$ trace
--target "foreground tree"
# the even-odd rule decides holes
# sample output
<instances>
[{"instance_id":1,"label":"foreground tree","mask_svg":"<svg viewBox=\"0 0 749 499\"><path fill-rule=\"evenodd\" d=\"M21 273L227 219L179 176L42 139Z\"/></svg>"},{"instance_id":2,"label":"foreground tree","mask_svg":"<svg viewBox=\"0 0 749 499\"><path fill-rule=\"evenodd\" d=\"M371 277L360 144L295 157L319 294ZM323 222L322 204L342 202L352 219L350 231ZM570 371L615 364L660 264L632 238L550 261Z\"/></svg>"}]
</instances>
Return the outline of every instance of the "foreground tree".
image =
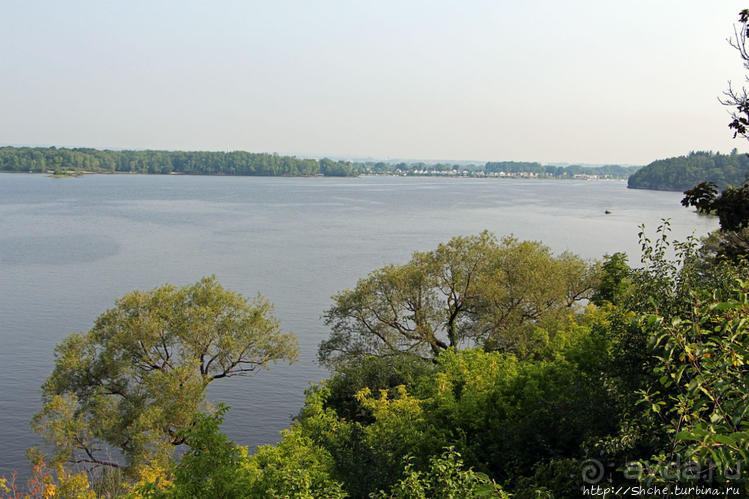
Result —
<instances>
[{"instance_id":1,"label":"foreground tree","mask_svg":"<svg viewBox=\"0 0 749 499\"><path fill-rule=\"evenodd\" d=\"M665 321L661 317L651 316L646 320L659 329L654 341L661 351L654 373L660 375L659 384L641 392L642 399L661 419L671 437L671 443L661 454L654 456L648 467L654 475L660 474L675 462L693 462L698 465L694 471L694 477L710 480L718 470L717 480L729 479L746 486L746 481L741 472L746 467L749 454L749 371L749 352L747 348L749 344L749 282L737 280L730 296L709 295L705 293L695 297L691 318Z\"/></svg>"},{"instance_id":2,"label":"foreground tree","mask_svg":"<svg viewBox=\"0 0 749 499\"><path fill-rule=\"evenodd\" d=\"M749 226L749 181L740 187L730 187L719 193L716 185L710 182L698 184L692 189L684 192L685 196L681 202L683 206L694 206L700 213L707 214L713 213L718 216L721 230L726 231L741 231Z\"/></svg>"},{"instance_id":3,"label":"foreground tree","mask_svg":"<svg viewBox=\"0 0 749 499\"><path fill-rule=\"evenodd\" d=\"M340 484L330 477L333 470L330 456L321 448L315 445L295 427L282 432L283 440L274 446L266 445L260 446L254 455L248 457L247 448L238 446L218 429L228 408L220 404L213 414L198 413L193 424L184 430L185 443L189 447L171 474L153 477L134 485L132 494L126 497L157 499L226 498L248 498L269 497L308 499L320 498L337 499L347 497Z\"/></svg>"},{"instance_id":4,"label":"foreground tree","mask_svg":"<svg viewBox=\"0 0 749 499\"><path fill-rule=\"evenodd\" d=\"M101 315L87 334L71 334L56 349L55 368L42 387L44 407L32 420L33 427L54 447L53 462L81 463L98 466L123 467L132 473L144 464L165 465L171 460L175 446L184 443L181 430L192 423L194 415L203 402L207 385L216 379L249 374L280 360L294 361L299 353L294 335L281 333L269 302L259 296L251 303L240 295L224 289L212 276L182 288L166 285L147 292L135 291L118 300L115 307ZM121 452L125 462L105 455L113 450Z\"/></svg>"},{"instance_id":5,"label":"foreground tree","mask_svg":"<svg viewBox=\"0 0 749 499\"><path fill-rule=\"evenodd\" d=\"M591 297L597 278L597 267L567 253L555 257L547 247L537 242L522 241L509 237L498 240L487 231L475 236L454 238L431 252L415 252L410 262L403 265L390 265L377 270L358 282L354 289L344 291L333 297L334 304L325 314L325 323L333 329L330 338L321 344L319 356L323 365L340 365L365 355L384 357L405 353L424 358L434 358L445 350L480 344L492 349L514 352L526 357L538 349L537 333L543 329L542 337L554 331L559 323L576 311L577 306Z\"/></svg>"},{"instance_id":6,"label":"foreground tree","mask_svg":"<svg viewBox=\"0 0 749 499\"><path fill-rule=\"evenodd\" d=\"M729 187L721 192L718 192L717 186L710 182L702 183L691 189L684 192L685 196L681 201L682 205L695 207L698 212L705 214L714 214L719 217L720 230L712 234L707 242L706 249L718 255L734 260L749 256L749 180L740 187Z\"/></svg>"},{"instance_id":7,"label":"foreground tree","mask_svg":"<svg viewBox=\"0 0 749 499\"><path fill-rule=\"evenodd\" d=\"M478 473L471 469L464 469L460 454L456 452L452 448L448 448L440 457L432 457L429 470L425 472L415 470L411 464L406 465L404 472L404 478L393 486L389 493L381 491L377 494L372 494L371 497L385 499L402 499L436 497L451 498L483 497L488 498L510 498L509 494L505 493L500 486L483 473Z\"/></svg>"}]
</instances>

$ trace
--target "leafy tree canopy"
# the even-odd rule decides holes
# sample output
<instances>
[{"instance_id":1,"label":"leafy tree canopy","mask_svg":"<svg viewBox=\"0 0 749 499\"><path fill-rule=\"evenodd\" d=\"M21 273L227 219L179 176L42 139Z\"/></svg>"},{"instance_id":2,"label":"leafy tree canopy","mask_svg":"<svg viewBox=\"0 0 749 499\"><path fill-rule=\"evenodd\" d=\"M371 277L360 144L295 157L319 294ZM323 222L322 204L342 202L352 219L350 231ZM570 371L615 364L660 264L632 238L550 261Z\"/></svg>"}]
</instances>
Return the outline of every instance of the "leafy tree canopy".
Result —
<instances>
[{"instance_id":1,"label":"leafy tree canopy","mask_svg":"<svg viewBox=\"0 0 749 499\"><path fill-rule=\"evenodd\" d=\"M175 446L185 442L180 430L191 424L195 413L203 402L207 385L218 378L246 375L281 360L294 361L298 354L296 339L290 334L282 333L269 302L260 296L250 303L242 295L223 289L213 276L182 288L166 285L147 292L135 291L119 299L114 307L100 316L90 332L72 334L57 347L54 370L42 387L44 407L33 419L34 429L43 435L54 448L53 460L118 467L122 464L116 459L103 457L113 449L122 452L128 472L150 463L169 463Z\"/></svg>"},{"instance_id":2,"label":"leafy tree canopy","mask_svg":"<svg viewBox=\"0 0 749 499\"><path fill-rule=\"evenodd\" d=\"M717 187L713 182L701 183L692 189L685 191L685 196L680 203L685 206L693 206L700 212L706 214L714 213L719 217L721 230L730 231L738 231L749 226L749 182L738 188L730 187L719 193Z\"/></svg>"},{"instance_id":3,"label":"leafy tree canopy","mask_svg":"<svg viewBox=\"0 0 749 499\"><path fill-rule=\"evenodd\" d=\"M693 152L688 155L658 160L651 163L634 173L628 180L628 188L682 191L703 182L712 182L721 188L743 184L749 173L749 157L734 150L729 154L723 154L707 151Z\"/></svg>"},{"instance_id":4,"label":"leafy tree canopy","mask_svg":"<svg viewBox=\"0 0 749 499\"><path fill-rule=\"evenodd\" d=\"M749 375L747 371L749 336L749 282L737 281L733 291L726 296L705 296L695 299L691 317L665 322L662 317L649 316L646 320L659 328L653 340L662 353L654 370L660 376L659 385L641 391L642 399L661 419L671 436L671 445L662 453L654 457L655 465L667 468L669 463L677 459L690 460L703 465L701 469L705 476L713 470L736 472L749 457L749 421L746 416L749 409Z\"/></svg>"},{"instance_id":5,"label":"leafy tree canopy","mask_svg":"<svg viewBox=\"0 0 749 499\"><path fill-rule=\"evenodd\" d=\"M714 253L719 256L735 260L749 257L749 180L740 187L730 187L719 193L716 185L710 182L702 183L691 189L684 192L685 196L681 201L682 205L695 207L699 213L718 215L721 230L710 235L705 245L705 251Z\"/></svg>"},{"instance_id":6,"label":"leafy tree canopy","mask_svg":"<svg viewBox=\"0 0 749 499\"><path fill-rule=\"evenodd\" d=\"M330 338L321 344L319 358L326 365L340 364L363 355L389 356L402 352L430 359L446 349L482 344L488 348L514 352L524 356L536 353L549 342L548 332L576 311L583 300L590 299L597 277L597 267L569 253L554 257L549 248L537 242L521 241L509 236L499 240L487 231L475 236L455 238L431 251L414 253L412 259L404 265L390 265L377 270L358 282L354 289L341 292L333 297L334 305L325 312L325 323L333 329Z\"/></svg>"}]
</instances>

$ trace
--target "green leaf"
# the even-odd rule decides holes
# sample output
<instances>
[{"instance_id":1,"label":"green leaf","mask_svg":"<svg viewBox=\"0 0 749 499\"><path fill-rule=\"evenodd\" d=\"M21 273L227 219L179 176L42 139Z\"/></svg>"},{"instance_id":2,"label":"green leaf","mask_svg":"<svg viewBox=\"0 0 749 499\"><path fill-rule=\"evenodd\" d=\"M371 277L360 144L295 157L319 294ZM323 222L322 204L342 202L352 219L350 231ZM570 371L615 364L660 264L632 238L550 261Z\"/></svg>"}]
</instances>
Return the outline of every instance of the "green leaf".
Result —
<instances>
[{"instance_id":1,"label":"green leaf","mask_svg":"<svg viewBox=\"0 0 749 499\"><path fill-rule=\"evenodd\" d=\"M735 446L737 441L733 438L726 435L716 434L712 436L713 440L719 443L730 446Z\"/></svg>"},{"instance_id":2,"label":"green leaf","mask_svg":"<svg viewBox=\"0 0 749 499\"><path fill-rule=\"evenodd\" d=\"M679 441L698 441L701 439L700 438L691 432L687 431L682 431L676 434L676 440Z\"/></svg>"}]
</instances>

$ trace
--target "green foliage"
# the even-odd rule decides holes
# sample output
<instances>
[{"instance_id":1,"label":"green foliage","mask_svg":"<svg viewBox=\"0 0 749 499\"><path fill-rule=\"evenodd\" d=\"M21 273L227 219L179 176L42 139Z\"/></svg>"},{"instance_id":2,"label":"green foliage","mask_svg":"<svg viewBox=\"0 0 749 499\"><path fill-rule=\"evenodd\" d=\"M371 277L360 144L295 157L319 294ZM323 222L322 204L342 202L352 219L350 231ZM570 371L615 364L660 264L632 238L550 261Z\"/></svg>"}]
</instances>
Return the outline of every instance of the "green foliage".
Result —
<instances>
[{"instance_id":1,"label":"green foliage","mask_svg":"<svg viewBox=\"0 0 749 499\"><path fill-rule=\"evenodd\" d=\"M84 172L111 173L120 172L150 174L248 175L253 176L308 176L321 174L328 176L354 176L359 174L359 168L351 164L324 159L319 161L264 153L260 154L241 151L225 152L190 151L139 151L127 150L119 151L84 148L0 147L0 171L37 172L52 171L60 175L68 175L72 172Z\"/></svg>"},{"instance_id":2,"label":"green foliage","mask_svg":"<svg viewBox=\"0 0 749 499\"><path fill-rule=\"evenodd\" d=\"M297 355L296 339L291 335L281 333L278 322L271 314L271 305L259 295L251 304L242 296L222 288L214 278L205 278L193 285L180 288L168 285L147 292L135 291L118 300L115 307L101 315L87 334L72 334L56 348L55 368L43 386L43 408L33 419L33 426L54 448L53 462L65 461L119 467L119 460L100 456L108 449L116 449L124 455L126 469L131 472L146 464L168 465L176 445L185 441L179 432L191 423L203 400L206 386L215 379L248 374L281 360L294 361Z\"/></svg>"},{"instance_id":3,"label":"green foliage","mask_svg":"<svg viewBox=\"0 0 749 499\"><path fill-rule=\"evenodd\" d=\"M718 194L718 187L712 182L702 182L691 189L684 191L684 197L681 201L682 206L694 206L699 213L709 214L714 211L714 204Z\"/></svg>"},{"instance_id":4,"label":"green foliage","mask_svg":"<svg viewBox=\"0 0 749 499\"><path fill-rule=\"evenodd\" d=\"M724 154L708 152L693 152L688 155L654 161L629 177L628 182L628 187L633 188L662 190L683 191L703 182L712 182L721 188L725 188L730 185L742 185L749 174L749 157L743 154L734 153Z\"/></svg>"},{"instance_id":5,"label":"green foliage","mask_svg":"<svg viewBox=\"0 0 749 499\"><path fill-rule=\"evenodd\" d=\"M731 297L695 297L691 318L677 318L670 321L654 316L647 317L648 322L657 325L659 333L654 339L662 352L654 372L659 375L660 391L655 388L642 392L642 402L662 418L671 435L672 443L670 451L655 458L667 464L679 458L682 462L695 461L706 471L713 467L722 472L735 469L739 462L746 466L749 448L749 372L746 367L749 362L749 282L739 282Z\"/></svg>"},{"instance_id":6,"label":"green foliage","mask_svg":"<svg viewBox=\"0 0 749 499\"><path fill-rule=\"evenodd\" d=\"M631 278L631 270L628 264L628 258L626 254L621 252L617 252L612 255L606 255L601 266L600 282L595 292L591 297L591 301L597 305L602 305L606 302L614 304L620 304L625 298L631 290L632 285Z\"/></svg>"},{"instance_id":7,"label":"green foliage","mask_svg":"<svg viewBox=\"0 0 749 499\"><path fill-rule=\"evenodd\" d=\"M591 438L615 432L617 420L612 399L600 380L600 372L595 368L579 365L561 355L555 362L521 360L510 354L473 349L461 351L447 350L438 356L430 369L410 383L410 390L403 386L375 391L365 388L358 392L345 407L356 418L342 418L335 408L342 405L339 399L335 404L328 403L331 393L329 386L344 386L351 380L338 373L322 386L310 391L298 423L300 431L329 452L335 464L333 475L353 497L366 497L370 492L387 490L404 477L403 459L410 455L411 470L424 471L429 469L429 459L439 455L444 447L454 446L470 466L487 473L495 479L506 480L527 473L541 460L585 456L583 443ZM580 326L575 336L578 356L587 348L597 353L600 349L582 346L589 330ZM370 378L355 378L355 385ZM338 387L340 398L345 392Z\"/></svg>"},{"instance_id":8,"label":"green foliage","mask_svg":"<svg viewBox=\"0 0 749 499\"><path fill-rule=\"evenodd\" d=\"M526 473L540 459L582 456L581 444L591 437L612 431L615 421L611 417L610 404L605 391L595 378L566 360L536 362L522 361L498 352L490 353L475 350L458 353L446 352L439 359L439 373L431 380L426 380L421 392L430 424L442 430L447 442L453 443L471 465L489 472L503 481L511 476Z\"/></svg>"},{"instance_id":9,"label":"green foliage","mask_svg":"<svg viewBox=\"0 0 749 499\"><path fill-rule=\"evenodd\" d=\"M720 231L711 235L706 246L706 250L721 258L727 258L734 261L738 261L749 258L749 182L738 188L730 187L719 193L714 183L702 183L691 189L684 192L685 196L680 203L685 206L694 206L700 213L718 215L720 223Z\"/></svg>"},{"instance_id":10,"label":"green foliage","mask_svg":"<svg viewBox=\"0 0 749 499\"><path fill-rule=\"evenodd\" d=\"M322 364L336 367L366 355L387 356L406 353L424 358L433 358L445 350L478 343L492 349L513 352L525 357L544 352L559 326L580 310L580 302L590 298L597 279L596 267L567 252L555 258L548 248L537 242L522 242L509 236L500 241L486 231L476 236L457 237L431 251L414 253L411 261L403 265L390 265L374 271L367 278L361 279L353 290L344 291L333 297L334 305L325 312L325 322L332 330L330 338L321 344L319 354Z\"/></svg>"},{"instance_id":11,"label":"green foliage","mask_svg":"<svg viewBox=\"0 0 749 499\"><path fill-rule=\"evenodd\" d=\"M536 348L534 356L515 350L465 349L447 348L423 364L432 366L429 372L401 375L393 370L394 361L404 355L403 364L418 363L420 358L394 352L381 357L350 358L326 385L316 391L318 410L310 411L310 401L301 418L302 429L333 456L337 477L350 495L362 498L374 490L385 491L410 484L418 494L428 494L414 485L443 447L453 446L469 466L487 474L521 497L575 496L580 491L582 462L591 458L605 462L604 471L617 482L632 485L617 468L630 461L663 454L674 439L658 415L639 402L642 393L659 382L658 359L664 348L651 340L660 333L657 325L639 318L656 312L669 321L691 319L693 293L726 289L741 269L730 263L714 264L705 260L693 238L683 242L671 241L669 223L666 219L651 238L641 230L642 266L631 269L622 253L607 257L599 269L583 265L562 265L572 275L600 278L593 297L599 305L541 326L537 321L523 337L527 343L534 332L548 330L551 334L543 340L548 349ZM494 253L490 242L483 247L481 240L467 238L441 246L436 252L416 253L410 264L424 265L435 284L414 286L410 295L424 297L424 289L439 289L453 301L440 305L446 318L451 310L471 309L472 315L454 323L459 334L475 340L482 335L466 333L491 317L488 297L498 289L511 289L518 295L549 292L533 290L536 280L554 288L555 266L547 259L533 256L532 245ZM517 270L515 276L486 270L499 268L498 253ZM445 342L449 344L448 322L436 323ZM658 390L668 400L679 392L673 387ZM405 456L413 456L406 474L398 465ZM375 303L384 295L368 289L365 295ZM336 400L329 403L330 387L336 387ZM461 280L465 268L471 268L470 279ZM473 288L456 285L467 280L477 285ZM465 253L481 255L471 264ZM408 387L392 387L401 378Z\"/></svg>"},{"instance_id":12,"label":"green foliage","mask_svg":"<svg viewBox=\"0 0 749 499\"><path fill-rule=\"evenodd\" d=\"M174 471L173 485L162 495L153 487L154 496L182 498L203 497L230 498L241 497L250 485L248 474L237 472L243 457L242 451L218 431L224 415L228 408L220 404L214 414L198 414L192 425L180 431L180 436L190 448L182 457L179 464Z\"/></svg>"},{"instance_id":13,"label":"green foliage","mask_svg":"<svg viewBox=\"0 0 749 499\"><path fill-rule=\"evenodd\" d=\"M256 453L249 458L245 467L252 478L252 484L245 493L245 497L280 497L312 499L322 497L334 499L346 497L341 484L332 478L335 472L333 459L327 451L313 442L311 438L303 434L300 426L296 425L282 433L282 440L276 445L261 446Z\"/></svg>"},{"instance_id":14,"label":"green foliage","mask_svg":"<svg viewBox=\"0 0 749 499\"><path fill-rule=\"evenodd\" d=\"M565 167L526 162L491 162L484 165L472 164L426 164L422 162L389 164L381 162L363 162L355 163L324 158L319 160L299 158L274 154L234 151L230 152L129 150L120 151L85 148L7 147L0 147L0 171L27 172L52 172L54 176L65 177L78 175L82 172L105 173L123 172L145 174L245 175L254 176L356 176L363 173L396 175L437 174L484 176L504 172L509 175L524 174L554 178L572 178L577 175L593 175L605 178L626 178L638 168L615 165L592 167L573 165Z\"/></svg>"},{"instance_id":15,"label":"green foliage","mask_svg":"<svg viewBox=\"0 0 749 499\"><path fill-rule=\"evenodd\" d=\"M336 176L340 177L347 176L353 176L358 175L359 171L357 167L352 164L343 162L338 162L325 158L319 160L320 173L326 176Z\"/></svg>"},{"instance_id":16,"label":"green foliage","mask_svg":"<svg viewBox=\"0 0 749 499\"><path fill-rule=\"evenodd\" d=\"M557 497L564 498L572 498L581 496L581 489L585 484L582 479L581 468L581 461L574 459L553 459L549 461L541 461L534 466L532 475L519 477L514 484L511 496L515 499L553 499Z\"/></svg>"},{"instance_id":17,"label":"green foliage","mask_svg":"<svg viewBox=\"0 0 749 499\"><path fill-rule=\"evenodd\" d=\"M496 483L484 474L475 472L471 469L465 470L459 453L449 447L442 455L433 457L430 461L430 468L423 472L415 470L412 464L407 464L405 468L404 477L390 489L388 493L381 491L377 494L371 494L373 498L386 498L397 499L416 498L420 499L435 498L454 499L487 497L506 498L510 497Z\"/></svg>"},{"instance_id":18,"label":"green foliage","mask_svg":"<svg viewBox=\"0 0 749 499\"><path fill-rule=\"evenodd\" d=\"M630 277L632 284L631 292L626 294L627 298L622 304L626 309L641 313L656 313L666 316L676 316L688 310L690 291L699 286L700 277L696 265L698 257L698 243L694 237L690 237L684 242L670 240L670 221L665 218L657 228L654 240L648 236L644 225L640 226L639 238L641 249L641 260L642 266L633 270Z\"/></svg>"},{"instance_id":19,"label":"green foliage","mask_svg":"<svg viewBox=\"0 0 749 499\"><path fill-rule=\"evenodd\" d=\"M745 265L749 262L749 227L736 231L724 231L720 230L711 232L703 241L701 250L709 259L713 264L720 264L722 260L728 260L732 262L741 263Z\"/></svg>"},{"instance_id":20,"label":"green foliage","mask_svg":"<svg viewBox=\"0 0 749 499\"><path fill-rule=\"evenodd\" d=\"M325 407L333 409L338 416L352 422L372 423L372 417L371 412L361 405L354 396L366 387L371 391L377 393L381 390L389 390L403 384L407 389L413 389L421 379L431 376L435 369L435 364L412 356L404 355L386 357L364 356L359 361L344 365L326 382L326 388L330 391L325 400Z\"/></svg>"},{"instance_id":21,"label":"green foliage","mask_svg":"<svg viewBox=\"0 0 749 499\"><path fill-rule=\"evenodd\" d=\"M640 456L648 456L662 448L668 440L659 421L641 405L636 404L639 399L637 391L646 388L658 379L653 373L655 362L650 345L653 330L644 326L639 319L640 314L607 303L600 308L590 311L585 320L590 326L590 334L565 353L565 357L587 375L590 388L599 392L601 403L606 403L607 409L601 415L609 420L610 426L601 428L581 444L585 451L582 456L586 458L592 457L606 463L614 463L618 466ZM540 476L541 472L537 469L531 482L558 491L574 484L581 485L578 480L563 485L561 475L553 480ZM558 467L573 466L565 459L582 457L576 456L559 457ZM580 477L580 467L578 463L575 478ZM611 473L617 472L615 468L607 470Z\"/></svg>"},{"instance_id":22,"label":"green foliage","mask_svg":"<svg viewBox=\"0 0 749 499\"><path fill-rule=\"evenodd\" d=\"M310 390L298 422L294 425L316 445L324 449L332 457L335 472L331 475L343 484L344 490L353 497L366 497L371 492L387 489L400 478L403 472L403 458L408 455L415 455L422 465L440 446L441 441L425 424L425 415L418 399L410 395L402 386L373 395L366 387L355 396L355 400L371 417L368 422L349 421L342 418L325 403L331 392L323 385Z\"/></svg>"},{"instance_id":23,"label":"green foliage","mask_svg":"<svg viewBox=\"0 0 749 499\"><path fill-rule=\"evenodd\" d=\"M721 230L726 231L739 231L749 226L749 181L740 187L730 187L719 193L714 183L702 183L691 189L684 192L685 196L681 203L685 206L694 206L700 213L709 214L714 213L719 217Z\"/></svg>"},{"instance_id":24,"label":"green foliage","mask_svg":"<svg viewBox=\"0 0 749 499\"><path fill-rule=\"evenodd\" d=\"M31 472L31 477L27 480L25 490L16 483L16 475L15 471L9 479L4 476L0 476L0 499L23 499L59 497L73 499L94 499L98 496L91 489L86 472L71 473L59 464L54 471L48 469L45 461L36 461Z\"/></svg>"},{"instance_id":25,"label":"green foliage","mask_svg":"<svg viewBox=\"0 0 749 499\"><path fill-rule=\"evenodd\" d=\"M322 497L334 499L345 497L340 485L329 477L332 462L329 455L322 449L313 445L309 438L304 437L295 426L284 432L282 441L276 446L261 446L255 454L248 458L246 448L238 447L218 430L228 407L220 406L214 414L198 414L193 425L182 431L182 435L189 448L175 468L172 479L157 478L135 487L132 495L136 497L159 498L244 498L267 497L312 499Z\"/></svg>"},{"instance_id":26,"label":"green foliage","mask_svg":"<svg viewBox=\"0 0 749 499\"><path fill-rule=\"evenodd\" d=\"M587 459L601 460L603 475L622 485L638 485L622 472L624 464L636 460L647 464L646 481L673 459L701 461L708 470L726 467L749 452L745 416L748 411L746 365L748 287L731 285L744 268L728 262L715 265L706 261L693 240L682 243L670 241L669 224L665 220L652 240L641 231L642 267L631 269L622 253L607 258L599 269L571 256L552 257L542 246L508 239L498 242L486 233L472 238L457 238L431 252L417 253L406 266L384 268L359 283L356 289L338 295L361 307L346 320L379 319L401 306L403 314L390 316L415 331L431 328L448 347L434 350L426 335L419 348L382 350L384 339L372 333L376 355L348 356L328 381L311 388L299 417L277 445L261 447L254 456L237 458L224 439L213 436L197 463L223 483L241 483L246 497L506 497L505 489L520 497L578 497ZM553 297L559 300L561 315L530 322L522 337L528 345L537 333L543 339L530 356L522 349L464 348L485 337L478 333L499 311L503 291L532 304ZM564 307L578 303L577 283L600 279L595 292L584 291L600 305L579 306L572 314ZM393 320L377 324L358 322L358 326L393 335ZM457 338L464 338L461 349L449 346ZM179 489L178 472L169 494ZM536 280L553 289L539 290ZM199 469L184 476L202 476Z\"/></svg>"}]
</instances>

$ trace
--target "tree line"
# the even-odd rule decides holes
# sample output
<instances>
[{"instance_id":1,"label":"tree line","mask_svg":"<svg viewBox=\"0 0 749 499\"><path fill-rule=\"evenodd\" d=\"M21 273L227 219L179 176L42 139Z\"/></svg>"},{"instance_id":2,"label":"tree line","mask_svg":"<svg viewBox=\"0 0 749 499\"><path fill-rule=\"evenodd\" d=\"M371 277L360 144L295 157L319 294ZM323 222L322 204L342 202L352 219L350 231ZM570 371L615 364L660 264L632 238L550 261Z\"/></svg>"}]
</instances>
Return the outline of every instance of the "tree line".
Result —
<instances>
[{"instance_id":1,"label":"tree line","mask_svg":"<svg viewBox=\"0 0 749 499\"><path fill-rule=\"evenodd\" d=\"M336 161L326 158L320 160L299 158L268 153L191 151L127 150L101 150L90 148L24 147L9 147L0 147L0 171L67 174L84 172L105 173L172 174L272 176L356 176L362 174L378 174L409 175L425 171L441 173L467 171L474 175L486 175L502 172L511 175L530 173L538 176L554 178L572 178L576 175L594 175L610 178L627 178L638 168L615 165L607 165L599 167L587 167L579 165L561 166L543 165L533 162L493 162L465 165L444 163L404 162L397 163Z\"/></svg>"},{"instance_id":2,"label":"tree line","mask_svg":"<svg viewBox=\"0 0 749 499\"><path fill-rule=\"evenodd\" d=\"M350 163L326 159L314 160L264 153L234 152L129 150L101 150L86 148L0 147L0 170L15 172L52 172L57 173L80 172L108 173L173 174L275 176L351 176L359 174L359 169Z\"/></svg>"},{"instance_id":3,"label":"tree line","mask_svg":"<svg viewBox=\"0 0 749 499\"><path fill-rule=\"evenodd\" d=\"M654 161L629 177L628 188L679 191L683 191L703 182L712 182L720 188L725 188L730 185L740 186L747 180L749 173L749 157L744 154L739 154L735 148L730 154L723 154L706 151L691 152L687 155Z\"/></svg>"}]
</instances>

